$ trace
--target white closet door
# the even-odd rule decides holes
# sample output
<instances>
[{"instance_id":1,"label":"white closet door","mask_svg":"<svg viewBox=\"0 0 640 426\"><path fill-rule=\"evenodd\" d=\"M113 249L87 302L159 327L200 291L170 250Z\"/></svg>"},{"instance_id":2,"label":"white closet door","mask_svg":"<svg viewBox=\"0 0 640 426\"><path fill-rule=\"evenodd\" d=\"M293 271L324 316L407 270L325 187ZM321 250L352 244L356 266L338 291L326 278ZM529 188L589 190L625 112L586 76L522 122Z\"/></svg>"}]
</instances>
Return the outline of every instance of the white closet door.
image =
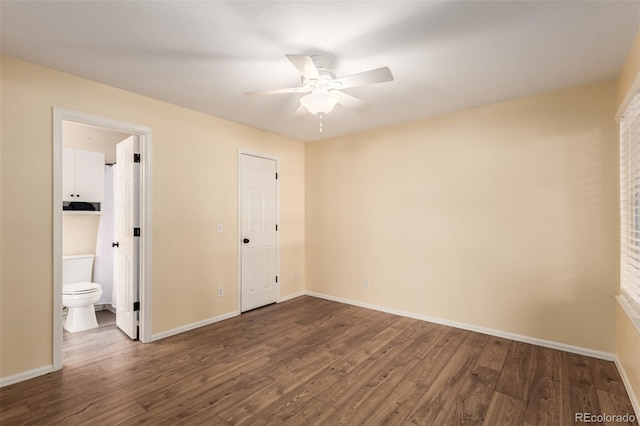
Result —
<instances>
[{"instance_id":1,"label":"white closet door","mask_svg":"<svg viewBox=\"0 0 640 426\"><path fill-rule=\"evenodd\" d=\"M276 302L278 293L277 281L276 230L277 199L276 188L276 164L274 160L243 154L241 158L242 164L241 186L242 202L241 213L242 217L241 256L241 311L245 311Z\"/></svg>"}]
</instances>

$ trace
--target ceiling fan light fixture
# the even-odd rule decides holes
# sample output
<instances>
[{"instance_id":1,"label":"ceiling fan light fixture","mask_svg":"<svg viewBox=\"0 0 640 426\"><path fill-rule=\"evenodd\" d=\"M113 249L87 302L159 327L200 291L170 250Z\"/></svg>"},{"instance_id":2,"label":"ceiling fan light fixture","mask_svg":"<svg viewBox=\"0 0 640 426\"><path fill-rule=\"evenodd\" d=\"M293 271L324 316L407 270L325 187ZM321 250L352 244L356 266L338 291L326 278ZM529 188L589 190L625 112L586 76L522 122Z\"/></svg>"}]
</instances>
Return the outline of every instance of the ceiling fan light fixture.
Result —
<instances>
[{"instance_id":1,"label":"ceiling fan light fixture","mask_svg":"<svg viewBox=\"0 0 640 426\"><path fill-rule=\"evenodd\" d=\"M300 99L300 103L312 114L327 114L333 109L338 102L340 96L338 92L332 91L318 91L304 96Z\"/></svg>"}]
</instances>

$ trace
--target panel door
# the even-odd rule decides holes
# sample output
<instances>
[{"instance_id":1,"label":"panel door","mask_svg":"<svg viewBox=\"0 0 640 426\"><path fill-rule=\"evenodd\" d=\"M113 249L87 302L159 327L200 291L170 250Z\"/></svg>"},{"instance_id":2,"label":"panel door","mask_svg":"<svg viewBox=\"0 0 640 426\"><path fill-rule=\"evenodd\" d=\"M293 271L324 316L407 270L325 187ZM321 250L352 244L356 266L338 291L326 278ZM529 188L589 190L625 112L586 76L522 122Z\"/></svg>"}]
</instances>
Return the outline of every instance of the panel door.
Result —
<instances>
[{"instance_id":1,"label":"panel door","mask_svg":"<svg viewBox=\"0 0 640 426\"><path fill-rule=\"evenodd\" d=\"M278 294L277 277L277 260L276 227L277 203L276 180L276 161L250 155L242 154L241 161L241 312L276 302Z\"/></svg>"},{"instance_id":2,"label":"panel door","mask_svg":"<svg viewBox=\"0 0 640 426\"><path fill-rule=\"evenodd\" d=\"M114 186L114 234L116 243L114 255L114 284L116 295L116 325L126 334L133 339L137 339L137 328L138 322L137 313L134 309L134 304L137 300L138 288L138 269L137 242L134 236L135 217L138 204L136 198L136 168L134 162L134 155L137 151L137 136L132 136L119 143L116 148L116 160Z\"/></svg>"}]
</instances>

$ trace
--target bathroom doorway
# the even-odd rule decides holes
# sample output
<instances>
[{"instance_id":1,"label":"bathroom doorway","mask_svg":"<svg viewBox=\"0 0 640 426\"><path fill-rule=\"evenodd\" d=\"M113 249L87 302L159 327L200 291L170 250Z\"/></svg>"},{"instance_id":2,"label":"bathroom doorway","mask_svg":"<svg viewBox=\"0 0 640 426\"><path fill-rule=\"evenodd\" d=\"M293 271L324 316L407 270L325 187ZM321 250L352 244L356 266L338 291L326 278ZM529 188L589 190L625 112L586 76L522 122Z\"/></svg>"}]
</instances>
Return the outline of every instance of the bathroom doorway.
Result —
<instances>
[{"instance_id":1,"label":"bathroom doorway","mask_svg":"<svg viewBox=\"0 0 640 426\"><path fill-rule=\"evenodd\" d=\"M151 130L144 127L71 111L54 108L54 203L54 302L53 335L54 371L63 367L62 273L63 256L86 254L94 254L93 281L102 285L103 294L96 304L98 309L106 309L115 313L117 326L130 338L150 342L150 254L150 162ZM76 158L86 153L102 155L104 166L104 190L99 202L63 197L69 184L68 167L64 173L65 159L71 151L75 152ZM86 174L75 180L81 182L91 180ZM76 173L81 174L76 160Z\"/></svg>"}]
</instances>

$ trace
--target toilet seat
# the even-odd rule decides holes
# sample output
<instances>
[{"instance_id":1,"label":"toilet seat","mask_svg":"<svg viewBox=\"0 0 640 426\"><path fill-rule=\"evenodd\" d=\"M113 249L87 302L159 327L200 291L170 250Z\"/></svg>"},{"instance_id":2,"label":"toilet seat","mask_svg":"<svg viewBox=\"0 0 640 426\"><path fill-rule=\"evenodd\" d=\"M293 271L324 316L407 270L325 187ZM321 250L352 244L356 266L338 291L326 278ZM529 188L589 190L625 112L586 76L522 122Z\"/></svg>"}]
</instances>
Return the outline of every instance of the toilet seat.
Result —
<instances>
[{"instance_id":1,"label":"toilet seat","mask_svg":"<svg viewBox=\"0 0 640 426\"><path fill-rule=\"evenodd\" d=\"M99 284L88 282L82 282L78 283L68 284L63 286L63 295L80 295L89 294L101 291L101 287Z\"/></svg>"}]
</instances>

